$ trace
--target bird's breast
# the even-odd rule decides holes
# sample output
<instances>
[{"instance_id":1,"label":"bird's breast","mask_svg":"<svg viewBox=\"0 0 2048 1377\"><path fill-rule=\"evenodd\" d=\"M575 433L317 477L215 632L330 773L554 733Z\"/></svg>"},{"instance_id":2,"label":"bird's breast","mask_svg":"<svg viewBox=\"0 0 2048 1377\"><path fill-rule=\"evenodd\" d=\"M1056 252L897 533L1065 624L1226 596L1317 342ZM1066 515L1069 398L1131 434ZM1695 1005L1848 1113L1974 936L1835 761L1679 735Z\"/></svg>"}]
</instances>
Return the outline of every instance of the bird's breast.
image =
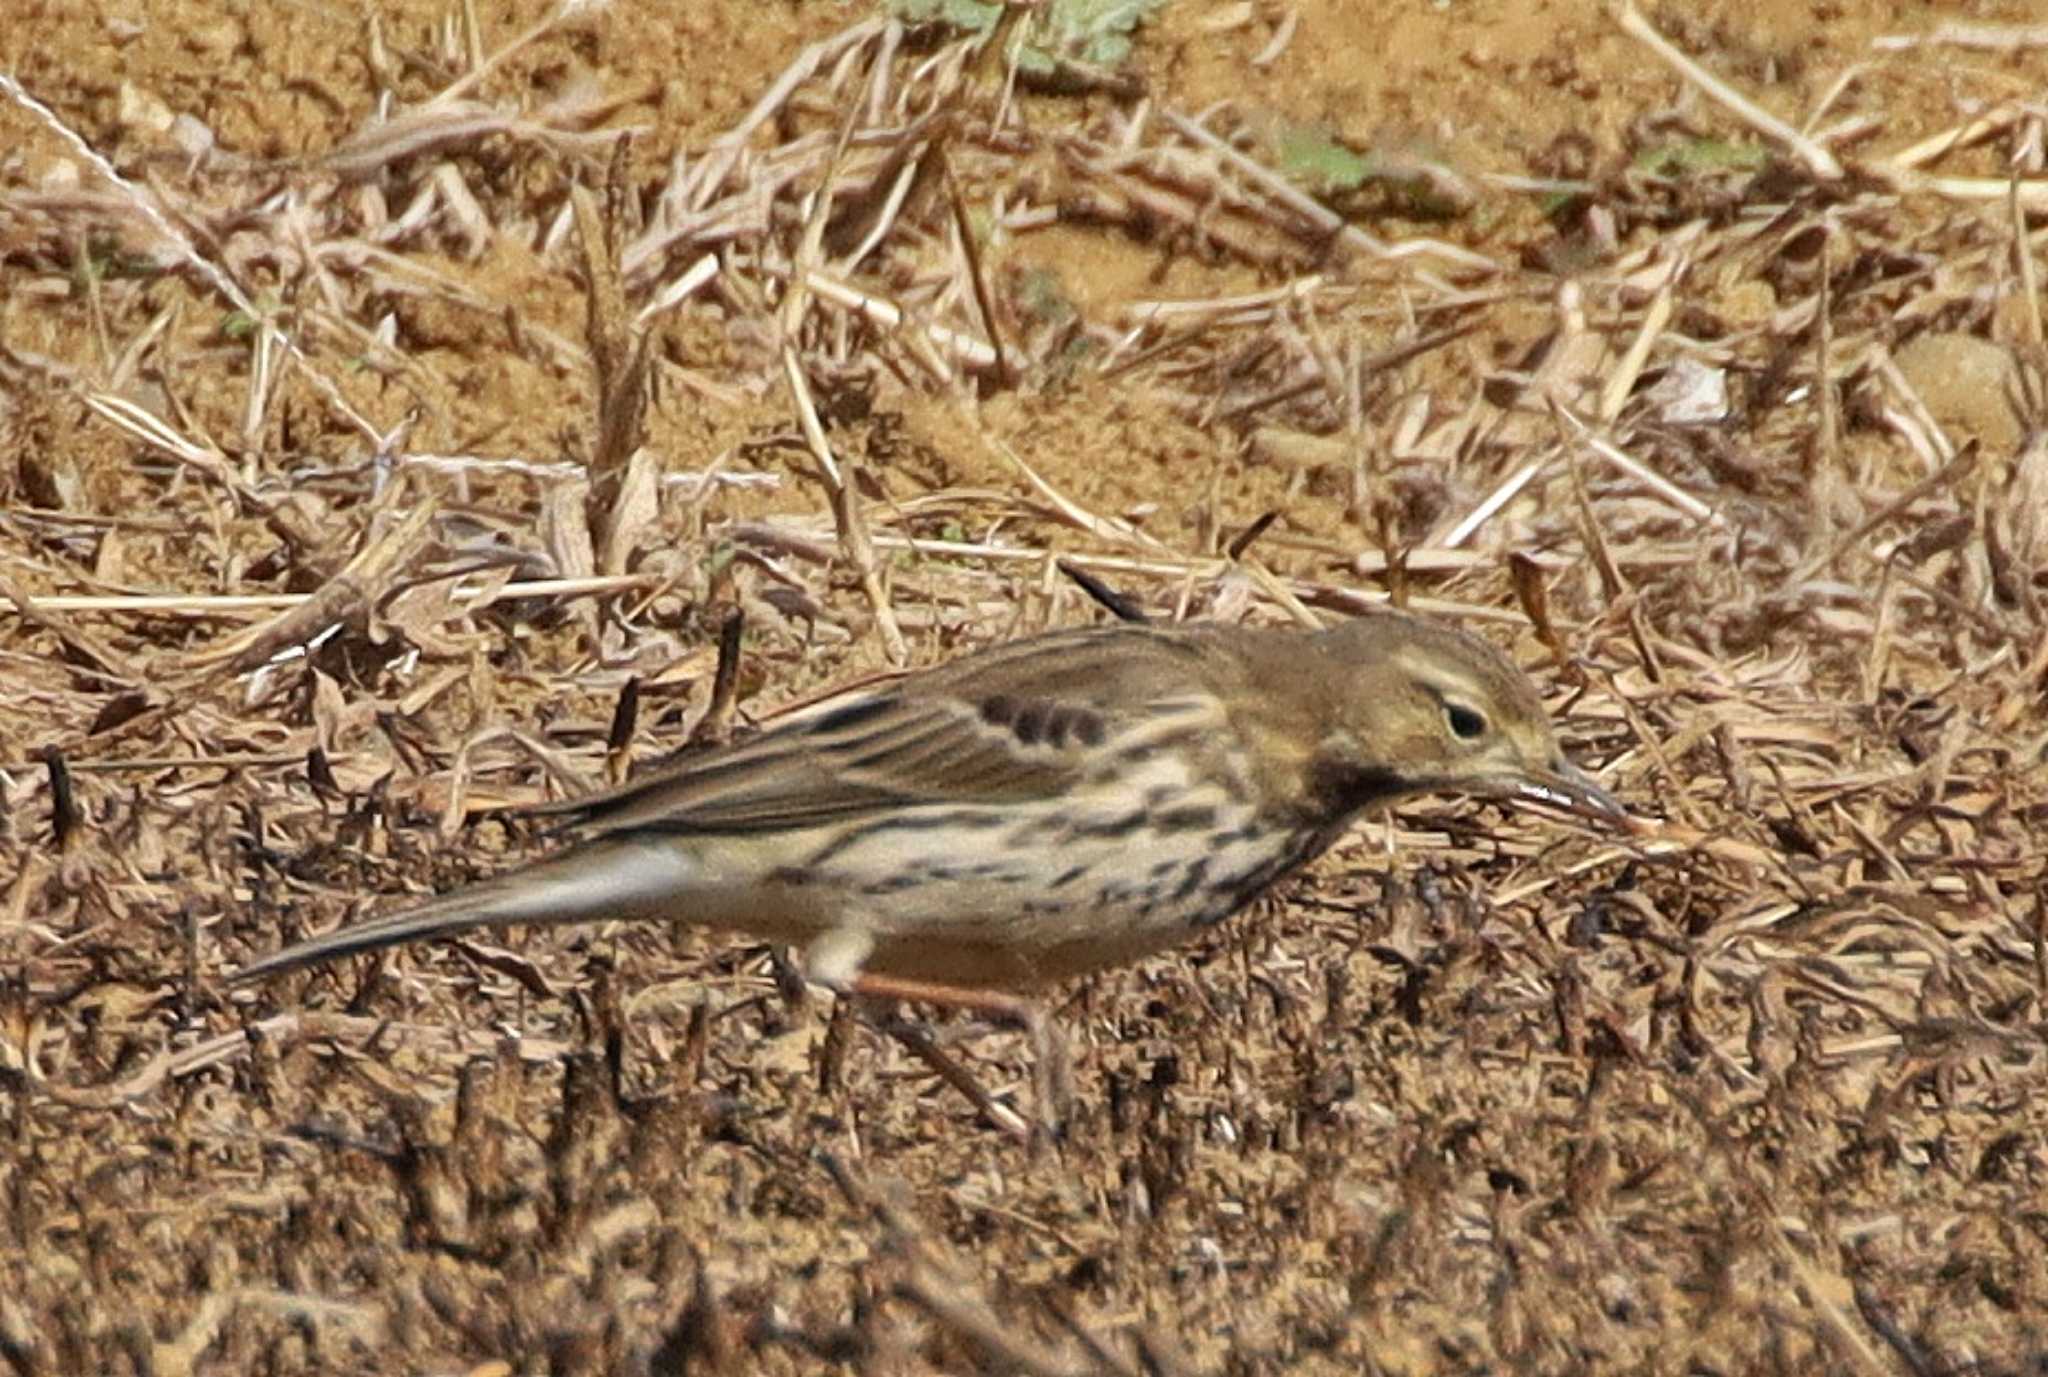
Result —
<instances>
[{"instance_id":1,"label":"bird's breast","mask_svg":"<svg viewBox=\"0 0 2048 1377\"><path fill-rule=\"evenodd\" d=\"M1028 988L1126 962L1178 943L1231 915L1329 844L1325 833L1263 810L1240 780L1190 766L1185 754L1166 752L1128 763L1115 782L1026 803L900 807L823 834L767 877L770 890L789 896L791 912L873 939L867 967L880 973L955 984Z\"/></svg>"}]
</instances>

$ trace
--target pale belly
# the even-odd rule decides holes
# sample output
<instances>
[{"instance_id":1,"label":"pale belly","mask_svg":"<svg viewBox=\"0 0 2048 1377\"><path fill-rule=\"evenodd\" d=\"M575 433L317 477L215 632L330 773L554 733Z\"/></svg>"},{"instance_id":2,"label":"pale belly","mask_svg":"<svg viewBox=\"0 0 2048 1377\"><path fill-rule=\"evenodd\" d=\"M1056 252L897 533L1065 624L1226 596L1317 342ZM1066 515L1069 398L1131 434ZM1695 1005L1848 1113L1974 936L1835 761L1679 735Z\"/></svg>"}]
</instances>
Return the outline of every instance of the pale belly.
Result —
<instances>
[{"instance_id":1,"label":"pale belly","mask_svg":"<svg viewBox=\"0 0 2048 1377\"><path fill-rule=\"evenodd\" d=\"M733 907L693 905L696 920L806 946L855 937L866 952L861 970L946 985L1026 990L1131 961L1180 943L1236 912L1278 880L1324 850L1339 830L1276 827L1218 789L1214 797L1096 816L972 808L906 810L858 827L791 839L790 862L733 891Z\"/></svg>"}]
</instances>

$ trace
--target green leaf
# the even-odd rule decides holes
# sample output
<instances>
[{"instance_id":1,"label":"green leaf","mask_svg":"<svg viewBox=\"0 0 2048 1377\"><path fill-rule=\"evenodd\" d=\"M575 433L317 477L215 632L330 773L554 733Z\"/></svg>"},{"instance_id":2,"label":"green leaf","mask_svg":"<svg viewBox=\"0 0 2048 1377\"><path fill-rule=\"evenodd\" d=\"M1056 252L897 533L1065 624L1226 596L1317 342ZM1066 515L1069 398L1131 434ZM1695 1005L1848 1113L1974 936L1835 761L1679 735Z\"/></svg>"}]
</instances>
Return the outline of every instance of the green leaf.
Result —
<instances>
[{"instance_id":1,"label":"green leaf","mask_svg":"<svg viewBox=\"0 0 2048 1377\"><path fill-rule=\"evenodd\" d=\"M1637 156L1634 164L1638 169L1655 175L1677 178L1705 175L1725 171L1753 172L1762 170L1769 163L1769 151L1761 145L1705 138L1695 138L1668 143L1646 149Z\"/></svg>"},{"instance_id":2,"label":"green leaf","mask_svg":"<svg viewBox=\"0 0 2048 1377\"><path fill-rule=\"evenodd\" d=\"M1372 160L1339 144L1328 134L1311 126L1295 125L1283 130L1278 140L1276 159L1280 172L1320 194L1357 189L1375 174Z\"/></svg>"},{"instance_id":3,"label":"green leaf","mask_svg":"<svg viewBox=\"0 0 2048 1377\"><path fill-rule=\"evenodd\" d=\"M1163 5L1166 0L1054 0L1038 17L1025 23L1029 42L1019 59L1024 68L1037 74L1051 70L1056 60L1078 61L1102 68L1123 64L1131 52L1131 36L1145 17ZM995 23L1003 7L983 0L888 0L889 11L907 23L939 23L972 34L986 33Z\"/></svg>"}]
</instances>

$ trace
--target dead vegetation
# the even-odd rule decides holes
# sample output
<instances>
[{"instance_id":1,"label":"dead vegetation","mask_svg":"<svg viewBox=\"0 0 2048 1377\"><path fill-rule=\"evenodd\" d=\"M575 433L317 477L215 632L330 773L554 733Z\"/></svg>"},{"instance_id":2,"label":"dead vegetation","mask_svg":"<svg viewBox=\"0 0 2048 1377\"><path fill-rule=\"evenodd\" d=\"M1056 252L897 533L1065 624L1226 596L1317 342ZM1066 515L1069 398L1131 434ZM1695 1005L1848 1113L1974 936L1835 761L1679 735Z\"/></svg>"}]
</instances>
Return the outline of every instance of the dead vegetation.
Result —
<instances>
[{"instance_id":1,"label":"dead vegetation","mask_svg":"<svg viewBox=\"0 0 2048 1377\"><path fill-rule=\"evenodd\" d=\"M671 149L602 78L529 102L491 80L504 63L608 20L562 13L505 44L396 59L374 27L368 73L394 104L315 155L260 158L125 95L118 158L60 107L34 115L34 154L1 164L7 450L0 532L6 922L0 1352L15 1371L859 1371L863 1372L2036 1371L2048 1353L2048 1047L2048 447L2042 440L2042 106L1989 92L1958 100L1952 129L1895 128L1839 81L1815 109L1767 115L1632 13L1618 22L1696 101L1613 146L1557 148L1524 179L1548 214L1487 237L1470 206L1384 234L1344 218L1271 167L1249 122L1106 78L1019 83L1001 48L873 17L807 46L720 135ZM505 806L565 795L730 724L711 690L720 628L745 614L738 729L829 686L1092 612L1059 559L1172 616L1335 614L1386 598L1483 623L1551 676L1578 755L1665 831L1637 845L1438 800L1364 831L1286 898L1207 944L1074 989L1060 1012L1078 1058L1080 1108L1063 1142L1020 1145L899 1047L806 993L778 955L646 929L507 935L221 995L227 965L546 842ZM1087 302L1029 244L1145 254L1207 288ZM1029 1083L1017 1038L935 1032L997 1102ZM537 434L488 410L543 393L559 429ZM2041 88L2040 37L2012 29L2010 58Z\"/></svg>"}]
</instances>

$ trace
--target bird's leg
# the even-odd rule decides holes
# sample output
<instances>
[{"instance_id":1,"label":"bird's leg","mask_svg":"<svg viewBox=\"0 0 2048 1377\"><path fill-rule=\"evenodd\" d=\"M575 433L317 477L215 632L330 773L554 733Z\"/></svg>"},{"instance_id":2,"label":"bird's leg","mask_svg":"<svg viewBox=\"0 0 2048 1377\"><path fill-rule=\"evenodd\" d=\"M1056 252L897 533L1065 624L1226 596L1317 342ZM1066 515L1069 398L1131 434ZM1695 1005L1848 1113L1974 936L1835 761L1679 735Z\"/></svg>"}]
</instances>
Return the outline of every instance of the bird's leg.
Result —
<instances>
[{"instance_id":1,"label":"bird's leg","mask_svg":"<svg viewBox=\"0 0 2048 1377\"><path fill-rule=\"evenodd\" d=\"M1032 1049L1034 1095L1042 1127L1057 1137L1072 1105L1071 1065L1065 1041L1039 1001L999 991L962 987L861 972L845 984L846 992L869 1000L925 1003L968 1010L997 1023L1023 1028ZM1013 1126L980 1086L939 1049L924 1030L892 1021L883 1028L978 1105L987 1117L1008 1129Z\"/></svg>"},{"instance_id":2,"label":"bird's leg","mask_svg":"<svg viewBox=\"0 0 2048 1377\"><path fill-rule=\"evenodd\" d=\"M849 993L872 999L927 1003L977 1013L993 1021L1028 1029L1038 1006L1035 1001L1002 991L960 986L882 975L864 971L856 974L843 986Z\"/></svg>"},{"instance_id":3,"label":"bird's leg","mask_svg":"<svg viewBox=\"0 0 2048 1377\"><path fill-rule=\"evenodd\" d=\"M1063 1031L1052 1020L1044 1005L1034 1002L1032 1020L1026 1028L1032 1044L1034 1097L1049 1137L1057 1141L1063 1135L1073 1109L1073 1076L1069 1045Z\"/></svg>"}]
</instances>

